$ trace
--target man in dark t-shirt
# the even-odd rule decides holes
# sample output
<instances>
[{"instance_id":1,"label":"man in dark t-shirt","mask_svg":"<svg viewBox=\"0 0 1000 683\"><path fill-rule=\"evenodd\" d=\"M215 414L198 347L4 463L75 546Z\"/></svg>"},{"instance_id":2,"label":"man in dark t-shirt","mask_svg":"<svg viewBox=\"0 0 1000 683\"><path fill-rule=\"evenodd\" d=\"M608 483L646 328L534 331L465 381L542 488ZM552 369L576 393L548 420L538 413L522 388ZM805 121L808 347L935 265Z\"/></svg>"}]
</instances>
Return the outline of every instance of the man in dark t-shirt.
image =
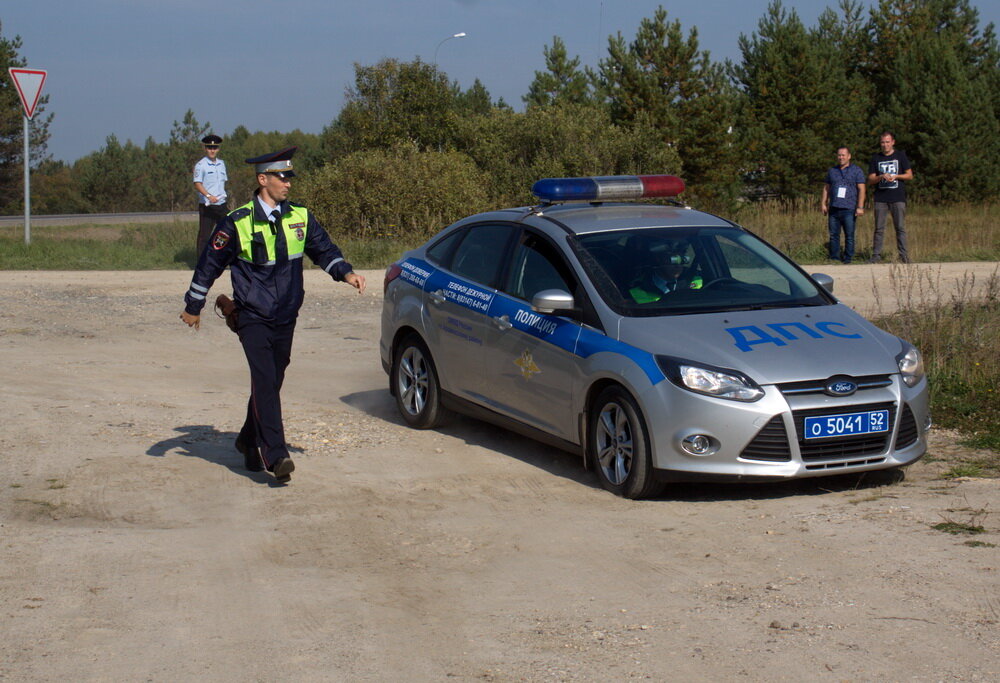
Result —
<instances>
[{"instance_id":1,"label":"man in dark t-shirt","mask_svg":"<svg viewBox=\"0 0 1000 683\"><path fill-rule=\"evenodd\" d=\"M867 182L875 186L874 194L875 224L871 263L880 261L887 218L891 214L896 234L897 248L900 262L909 263L905 225L905 212L906 202L905 181L912 180L913 174L907 155L900 150L895 149L895 138L892 132L886 131L880 135L879 141L881 152L872 156L869 166Z\"/></svg>"}]
</instances>

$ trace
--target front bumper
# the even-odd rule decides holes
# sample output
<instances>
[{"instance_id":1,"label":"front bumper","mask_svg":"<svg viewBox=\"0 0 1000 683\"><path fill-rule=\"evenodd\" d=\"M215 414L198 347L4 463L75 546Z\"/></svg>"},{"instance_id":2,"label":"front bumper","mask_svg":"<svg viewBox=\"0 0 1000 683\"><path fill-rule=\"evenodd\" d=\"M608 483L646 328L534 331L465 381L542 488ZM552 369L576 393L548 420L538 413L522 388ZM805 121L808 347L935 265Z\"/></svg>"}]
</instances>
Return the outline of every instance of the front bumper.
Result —
<instances>
[{"instance_id":1,"label":"front bumper","mask_svg":"<svg viewBox=\"0 0 1000 683\"><path fill-rule=\"evenodd\" d=\"M927 450L926 433L930 423L926 379L911 389L905 386L897 375L885 375L886 386L862 390L849 397L833 397L820 393L785 393L775 385L765 386L765 397L755 403L743 403L694 394L664 381L653 387L641 397L650 432L654 468L662 480L746 480L773 481L893 468L909 464L919 459ZM805 417L865 411L888 410L890 430L882 433L809 440L802 438ZM695 435L706 435L712 443L711 451L700 455L691 454L682 447L684 439Z\"/></svg>"}]
</instances>

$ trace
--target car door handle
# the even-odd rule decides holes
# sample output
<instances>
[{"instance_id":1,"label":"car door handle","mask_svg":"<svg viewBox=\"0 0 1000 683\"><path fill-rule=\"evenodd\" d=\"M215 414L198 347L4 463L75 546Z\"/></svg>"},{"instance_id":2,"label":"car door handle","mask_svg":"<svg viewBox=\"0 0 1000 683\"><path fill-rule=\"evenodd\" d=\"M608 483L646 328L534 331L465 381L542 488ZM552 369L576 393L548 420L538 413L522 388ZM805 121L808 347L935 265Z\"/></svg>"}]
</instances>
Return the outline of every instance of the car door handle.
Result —
<instances>
[{"instance_id":1,"label":"car door handle","mask_svg":"<svg viewBox=\"0 0 1000 683\"><path fill-rule=\"evenodd\" d=\"M443 290L437 290L429 294L429 297L433 303L440 304L444 302L446 298L444 295Z\"/></svg>"},{"instance_id":2,"label":"car door handle","mask_svg":"<svg viewBox=\"0 0 1000 683\"><path fill-rule=\"evenodd\" d=\"M511 323L508 315L503 315L498 317L493 318L494 323L499 329L503 331L511 329L513 325Z\"/></svg>"}]
</instances>

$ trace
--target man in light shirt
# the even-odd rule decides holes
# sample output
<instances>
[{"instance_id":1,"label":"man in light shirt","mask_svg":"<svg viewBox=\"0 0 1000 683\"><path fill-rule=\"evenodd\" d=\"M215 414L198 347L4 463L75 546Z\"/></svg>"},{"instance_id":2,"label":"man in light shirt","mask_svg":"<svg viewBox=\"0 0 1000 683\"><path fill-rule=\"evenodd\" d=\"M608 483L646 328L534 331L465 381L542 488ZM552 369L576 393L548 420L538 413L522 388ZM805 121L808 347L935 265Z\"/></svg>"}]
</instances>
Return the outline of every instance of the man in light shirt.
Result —
<instances>
[{"instance_id":1,"label":"man in light shirt","mask_svg":"<svg viewBox=\"0 0 1000 683\"><path fill-rule=\"evenodd\" d=\"M209 134L202 139L206 155L195 165L193 175L194 185L198 194L199 210L199 226L196 255L200 255L208 238L217 222L226 216L228 210L225 184L228 178L225 162L217 158L222 140L219 135Z\"/></svg>"}]
</instances>

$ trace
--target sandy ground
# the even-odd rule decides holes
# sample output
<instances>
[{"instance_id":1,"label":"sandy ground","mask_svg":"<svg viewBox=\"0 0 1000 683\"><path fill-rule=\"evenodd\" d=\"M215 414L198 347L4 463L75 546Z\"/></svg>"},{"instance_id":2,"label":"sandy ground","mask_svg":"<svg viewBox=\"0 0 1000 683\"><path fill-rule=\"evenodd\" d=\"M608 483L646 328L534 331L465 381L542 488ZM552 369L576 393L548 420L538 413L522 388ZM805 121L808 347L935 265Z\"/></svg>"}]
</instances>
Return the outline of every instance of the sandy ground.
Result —
<instances>
[{"instance_id":1,"label":"sandy ground","mask_svg":"<svg viewBox=\"0 0 1000 683\"><path fill-rule=\"evenodd\" d=\"M768 486L674 486L654 501L631 502L605 493L575 457L472 420L457 418L439 431L412 431L398 419L377 354L382 273L368 272L370 287L362 296L312 270L284 393L287 430L298 468L289 486L273 486L266 475L247 473L232 446L246 400L248 377L238 342L221 321L207 316L199 333L177 320L189 273L2 272L0 438L0 624L0 680L54 680L670 680L1000 680L1000 481L982 479L944 480L937 475L967 453L950 434L934 432L931 453L898 481L886 477L838 478ZM912 267L902 293L872 300L873 283L890 293L890 266L814 266L837 277L837 294L859 310L889 309L928 281L954 292L972 271L981 285L996 263ZM947 534L930 527L943 521L983 525L987 532L974 537Z\"/></svg>"}]
</instances>

